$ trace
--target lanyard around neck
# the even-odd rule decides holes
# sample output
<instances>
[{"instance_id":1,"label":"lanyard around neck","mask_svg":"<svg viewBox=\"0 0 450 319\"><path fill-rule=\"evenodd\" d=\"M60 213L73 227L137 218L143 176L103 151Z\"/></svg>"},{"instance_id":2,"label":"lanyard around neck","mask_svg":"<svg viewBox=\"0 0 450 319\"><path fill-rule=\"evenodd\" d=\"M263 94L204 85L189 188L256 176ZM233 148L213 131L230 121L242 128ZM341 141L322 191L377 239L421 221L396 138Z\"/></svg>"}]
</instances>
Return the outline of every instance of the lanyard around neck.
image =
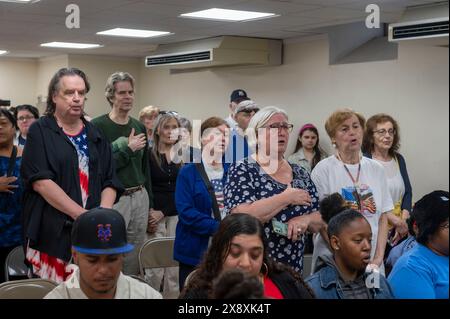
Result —
<instances>
[{"instance_id":1,"label":"lanyard around neck","mask_svg":"<svg viewBox=\"0 0 450 319\"><path fill-rule=\"evenodd\" d=\"M358 166L358 170L356 178L356 180L353 176L348 168L346 164L343 163L345 169L348 175L352 181L353 185L354 185L355 189L359 189L359 183L361 168L361 164L360 162Z\"/></svg>"}]
</instances>

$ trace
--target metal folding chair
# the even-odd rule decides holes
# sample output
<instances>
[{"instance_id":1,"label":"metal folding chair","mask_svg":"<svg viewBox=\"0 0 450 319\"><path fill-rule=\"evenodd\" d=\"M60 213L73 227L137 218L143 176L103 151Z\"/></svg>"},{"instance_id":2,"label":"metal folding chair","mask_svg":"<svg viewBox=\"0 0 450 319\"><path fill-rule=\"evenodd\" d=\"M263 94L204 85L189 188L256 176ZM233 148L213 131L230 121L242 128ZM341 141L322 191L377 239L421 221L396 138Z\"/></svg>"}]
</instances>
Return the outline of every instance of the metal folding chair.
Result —
<instances>
[{"instance_id":1,"label":"metal folding chair","mask_svg":"<svg viewBox=\"0 0 450 319\"><path fill-rule=\"evenodd\" d=\"M35 278L33 279L27 279L10 281L0 284L0 299L41 299L56 287L57 283L45 279Z\"/></svg>"},{"instance_id":2,"label":"metal folding chair","mask_svg":"<svg viewBox=\"0 0 450 319\"><path fill-rule=\"evenodd\" d=\"M140 271L140 275L143 279L145 275L145 269L158 268L175 267L179 266L178 262L173 259L174 237L161 237L147 240L142 246L140 250L138 255Z\"/></svg>"},{"instance_id":3,"label":"metal folding chair","mask_svg":"<svg viewBox=\"0 0 450 319\"><path fill-rule=\"evenodd\" d=\"M25 262L25 257L22 245L13 249L8 255L5 261L5 278L7 282L13 279L13 277L17 277L19 279L23 279L27 278L28 272L28 268Z\"/></svg>"}]
</instances>

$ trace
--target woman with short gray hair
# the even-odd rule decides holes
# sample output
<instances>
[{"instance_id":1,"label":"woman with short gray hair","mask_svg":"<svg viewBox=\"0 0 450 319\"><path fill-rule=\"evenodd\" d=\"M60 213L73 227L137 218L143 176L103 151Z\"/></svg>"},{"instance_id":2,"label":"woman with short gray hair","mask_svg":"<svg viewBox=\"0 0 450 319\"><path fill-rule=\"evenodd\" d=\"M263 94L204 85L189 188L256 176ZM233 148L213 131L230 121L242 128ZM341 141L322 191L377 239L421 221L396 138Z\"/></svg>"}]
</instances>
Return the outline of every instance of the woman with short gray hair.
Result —
<instances>
[{"instance_id":1,"label":"woman with short gray hair","mask_svg":"<svg viewBox=\"0 0 450 319\"><path fill-rule=\"evenodd\" d=\"M303 269L304 235L308 231L315 232L320 228L322 223L318 209L318 193L306 170L295 164L288 163L284 157L293 125L288 123L288 116L285 111L277 107L265 107L254 115L249 124L249 142L256 152L249 157L232 165L230 168L224 192L226 209L227 213L247 213L254 216L264 223L265 235L269 242L269 256L280 262L290 265L300 274Z\"/></svg>"}]
</instances>

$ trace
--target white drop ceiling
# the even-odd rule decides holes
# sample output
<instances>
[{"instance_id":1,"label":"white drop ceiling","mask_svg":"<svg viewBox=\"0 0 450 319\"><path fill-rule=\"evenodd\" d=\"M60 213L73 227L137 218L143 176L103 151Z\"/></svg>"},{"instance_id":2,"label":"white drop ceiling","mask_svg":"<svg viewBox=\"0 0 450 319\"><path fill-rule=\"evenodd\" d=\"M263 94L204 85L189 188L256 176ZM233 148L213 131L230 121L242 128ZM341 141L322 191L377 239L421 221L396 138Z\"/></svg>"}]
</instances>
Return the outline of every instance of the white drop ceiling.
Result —
<instances>
[{"instance_id":1,"label":"white drop ceiling","mask_svg":"<svg viewBox=\"0 0 450 319\"><path fill-rule=\"evenodd\" d=\"M171 43L223 35L229 35L283 39L290 39L323 32L323 28L353 22L364 21L368 14L364 11L368 4L375 3L381 7L381 22L386 23L399 21L406 7L441 2L436 0L43 0L33 4L23 4L0 2L0 49L9 51L8 57L24 57L37 58L69 53L132 57L142 57L148 54L160 44ZM209 9L218 8L277 13L278 17L261 20L236 23L232 22L186 19L177 17L183 13ZM169 36L143 39L101 36L95 33L118 27L172 32ZM88 50L75 50L44 48L39 44L54 41L66 42L97 43L104 46L100 48ZM77 4L80 9L80 29L67 29L65 23L67 15L65 11L68 4Z\"/></svg>"}]
</instances>

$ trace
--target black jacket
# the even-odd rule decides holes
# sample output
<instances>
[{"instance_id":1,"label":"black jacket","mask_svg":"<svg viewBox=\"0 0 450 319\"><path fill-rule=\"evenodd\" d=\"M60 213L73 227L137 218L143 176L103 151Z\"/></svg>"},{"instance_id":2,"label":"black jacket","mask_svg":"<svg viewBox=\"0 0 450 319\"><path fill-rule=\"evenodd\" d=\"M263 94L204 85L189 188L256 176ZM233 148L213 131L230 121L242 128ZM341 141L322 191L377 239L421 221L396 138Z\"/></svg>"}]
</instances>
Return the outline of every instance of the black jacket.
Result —
<instances>
[{"instance_id":1,"label":"black jacket","mask_svg":"<svg viewBox=\"0 0 450 319\"><path fill-rule=\"evenodd\" d=\"M72 218L54 208L38 193L33 190L32 184L39 180L51 179L72 199L81 206L82 202L78 168L78 157L76 149L58 125L53 116L44 116L31 125L27 137L27 144L24 149L21 168L21 174L24 184L24 198L22 214L23 228L25 239L30 241L30 247L54 257L69 261L71 256L71 230L73 222ZM110 143L93 125L83 119L86 129L89 153L89 195L86 205L86 210L99 206L101 201L101 192L108 187L115 188L117 192L116 201L123 191L120 181L116 178Z\"/></svg>"}]
</instances>

